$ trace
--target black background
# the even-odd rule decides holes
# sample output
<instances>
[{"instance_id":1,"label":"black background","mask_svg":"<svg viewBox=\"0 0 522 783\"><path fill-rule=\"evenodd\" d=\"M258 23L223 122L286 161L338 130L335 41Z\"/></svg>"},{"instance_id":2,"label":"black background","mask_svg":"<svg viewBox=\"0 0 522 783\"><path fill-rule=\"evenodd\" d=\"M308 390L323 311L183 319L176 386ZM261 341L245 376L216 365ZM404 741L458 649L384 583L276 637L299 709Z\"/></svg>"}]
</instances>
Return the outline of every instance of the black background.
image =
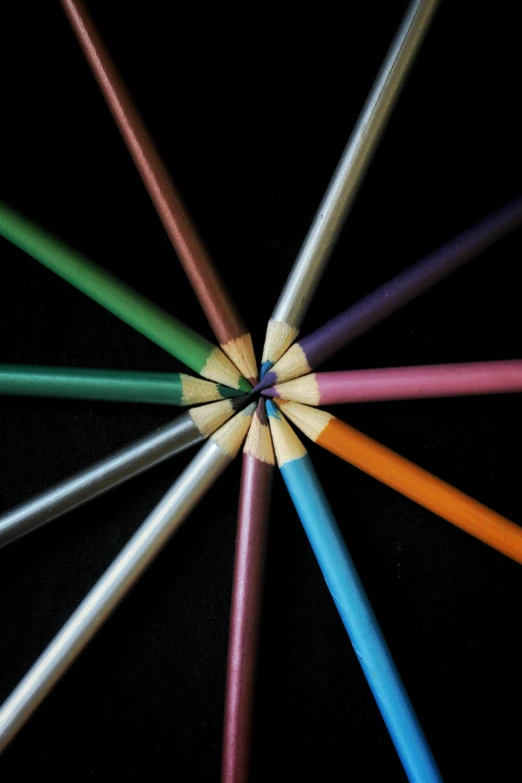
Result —
<instances>
[{"instance_id":1,"label":"black background","mask_svg":"<svg viewBox=\"0 0 522 783\"><path fill-rule=\"evenodd\" d=\"M237 6L97 1L90 9L261 351L265 325L405 7L404 1L296 7L287 20L280 5ZM219 781L226 653L240 464L235 462L0 759L0 773L5 783L44 774L54 781ZM309 450L446 780L507 780L519 774L522 567L313 445ZM520 47L515 4L446 3L441 5L304 325L303 334L519 193L521 180L519 99ZM1 196L208 337L212 335L58 3L31 1L3 10ZM405 781L404 774L279 475L275 477L257 701L252 780ZM193 455L188 452L0 552L0 699L7 695ZM519 357L519 267L522 234L519 230L333 358L324 370ZM513 520L520 521L520 396L505 396L342 406L334 411L342 418ZM181 368L175 360L4 240L0 242L0 362L172 371ZM75 401L0 398L0 509L6 509L171 419L176 411L162 407Z\"/></svg>"}]
</instances>

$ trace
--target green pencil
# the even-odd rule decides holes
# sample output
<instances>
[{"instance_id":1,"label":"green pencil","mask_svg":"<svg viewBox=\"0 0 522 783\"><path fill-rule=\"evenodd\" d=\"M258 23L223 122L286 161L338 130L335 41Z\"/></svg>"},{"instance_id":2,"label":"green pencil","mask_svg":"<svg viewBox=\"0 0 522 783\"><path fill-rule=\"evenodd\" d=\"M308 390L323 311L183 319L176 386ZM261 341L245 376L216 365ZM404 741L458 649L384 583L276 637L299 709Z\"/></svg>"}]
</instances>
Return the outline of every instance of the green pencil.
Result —
<instances>
[{"instance_id":1,"label":"green pencil","mask_svg":"<svg viewBox=\"0 0 522 783\"><path fill-rule=\"evenodd\" d=\"M153 403L178 406L193 405L238 396L240 392L221 385L181 373L145 372L40 366L8 365L0 365L0 395L15 395L83 399L90 399L145 403Z\"/></svg>"},{"instance_id":2,"label":"green pencil","mask_svg":"<svg viewBox=\"0 0 522 783\"><path fill-rule=\"evenodd\" d=\"M160 346L202 376L227 386L247 392L251 390L251 386L239 373L231 362L220 349L96 264L45 230L0 201L0 234L138 331Z\"/></svg>"}]
</instances>

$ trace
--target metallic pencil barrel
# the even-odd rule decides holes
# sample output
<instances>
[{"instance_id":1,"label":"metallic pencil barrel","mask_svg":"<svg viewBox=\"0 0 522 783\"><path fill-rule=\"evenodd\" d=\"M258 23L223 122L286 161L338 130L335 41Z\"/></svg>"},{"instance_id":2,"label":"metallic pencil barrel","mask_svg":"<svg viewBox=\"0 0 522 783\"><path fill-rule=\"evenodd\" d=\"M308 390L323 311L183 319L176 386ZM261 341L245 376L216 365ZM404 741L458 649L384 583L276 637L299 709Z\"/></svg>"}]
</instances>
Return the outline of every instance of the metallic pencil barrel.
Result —
<instances>
[{"instance_id":1,"label":"metallic pencil barrel","mask_svg":"<svg viewBox=\"0 0 522 783\"><path fill-rule=\"evenodd\" d=\"M137 441L100 461L0 516L0 548L105 492L179 452L202 440L203 436L193 422L189 414L185 413L156 432Z\"/></svg>"},{"instance_id":2,"label":"metallic pencil barrel","mask_svg":"<svg viewBox=\"0 0 522 783\"><path fill-rule=\"evenodd\" d=\"M186 469L98 581L8 698L0 709L0 753L12 739L142 574L164 545L231 460L213 441L209 441L202 448Z\"/></svg>"},{"instance_id":3,"label":"metallic pencil barrel","mask_svg":"<svg viewBox=\"0 0 522 783\"><path fill-rule=\"evenodd\" d=\"M337 238L398 97L403 84L438 4L439 0L413 0L408 9L369 95L346 147L276 306L271 317L272 321L283 322L299 328L313 296Z\"/></svg>"}]
</instances>

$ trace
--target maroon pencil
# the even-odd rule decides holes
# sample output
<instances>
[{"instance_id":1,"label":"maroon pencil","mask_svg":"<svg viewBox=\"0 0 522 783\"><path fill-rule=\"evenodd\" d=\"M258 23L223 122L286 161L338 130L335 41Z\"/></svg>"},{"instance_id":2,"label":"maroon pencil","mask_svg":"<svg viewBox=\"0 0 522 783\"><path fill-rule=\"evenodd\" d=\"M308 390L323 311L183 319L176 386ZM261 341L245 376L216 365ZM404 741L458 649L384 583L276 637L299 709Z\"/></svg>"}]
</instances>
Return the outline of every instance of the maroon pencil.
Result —
<instances>
[{"instance_id":1,"label":"maroon pencil","mask_svg":"<svg viewBox=\"0 0 522 783\"><path fill-rule=\"evenodd\" d=\"M60 0L95 77L168 235L189 279L203 310L222 349L246 378L253 382L257 381L257 371L251 336L239 315L221 278L207 252L193 224L126 87L123 82L109 53L81 0Z\"/></svg>"},{"instance_id":2,"label":"maroon pencil","mask_svg":"<svg viewBox=\"0 0 522 783\"><path fill-rule=\"evenodd\" d=\"M264 400L260 400L253 418L244 448L238 518L228 652L221 779L222 783L247 783L249 776L252 721L260 619L261 614L266 546L272 479L275 461Z\"/></svg>"},{"instance_id":3,"label":"maroon pencil","mask_svg":"<svg viewBox=\"0 0 522 783\"><path fill-rule=\"evenodd\" d=\"M311 405L328 405L346 403L456 396L522 392L522 360L508 360L504 361L481 362L343 371L310 374L267 389L261 393L269 397L275 397Z\"/></svg>"}]
</instances>

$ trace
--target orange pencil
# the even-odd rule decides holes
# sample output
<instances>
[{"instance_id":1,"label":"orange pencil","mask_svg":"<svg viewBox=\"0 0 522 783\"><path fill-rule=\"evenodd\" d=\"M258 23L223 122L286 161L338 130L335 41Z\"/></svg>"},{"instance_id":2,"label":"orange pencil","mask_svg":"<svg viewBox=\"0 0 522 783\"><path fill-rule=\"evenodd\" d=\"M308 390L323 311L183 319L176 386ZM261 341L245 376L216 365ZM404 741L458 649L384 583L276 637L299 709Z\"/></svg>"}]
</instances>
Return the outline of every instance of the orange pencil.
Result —
<instances>
[{"instance_id":1,"label":"orange pencil","mask_svg":"<svg viewBox=\"0 0 522 783\"><path fill-rule=\"evenodd\" d=\"M516 561L522 564L522 528L438 478L326 412L297 403L276 399L286 416L314 442L389 486Z\"/></svg>"}]
</instances>

